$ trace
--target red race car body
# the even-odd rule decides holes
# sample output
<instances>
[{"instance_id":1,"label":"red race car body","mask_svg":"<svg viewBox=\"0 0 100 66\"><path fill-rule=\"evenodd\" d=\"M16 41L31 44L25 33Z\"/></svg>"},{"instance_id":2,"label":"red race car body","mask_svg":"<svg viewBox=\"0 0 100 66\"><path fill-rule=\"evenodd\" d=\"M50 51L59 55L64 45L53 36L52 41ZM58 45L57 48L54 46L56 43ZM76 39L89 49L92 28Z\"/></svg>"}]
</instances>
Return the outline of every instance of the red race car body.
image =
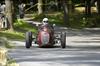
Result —
<instances>
[{"instance_id":1,"label":"red race car body","mask_svg":"<svg viewBox=\"0 0 100 66\"><path fill-rule=\"evenodd\" d=\"M54 42L53 37L54 39L53 35L54 35L52 28L47 26L46 26L42 27L42 28L38 33L37 37L37 41L39 45L39 47L46 46L52 46L54 44L51 42Z\"/></svg>"}]
</instances>

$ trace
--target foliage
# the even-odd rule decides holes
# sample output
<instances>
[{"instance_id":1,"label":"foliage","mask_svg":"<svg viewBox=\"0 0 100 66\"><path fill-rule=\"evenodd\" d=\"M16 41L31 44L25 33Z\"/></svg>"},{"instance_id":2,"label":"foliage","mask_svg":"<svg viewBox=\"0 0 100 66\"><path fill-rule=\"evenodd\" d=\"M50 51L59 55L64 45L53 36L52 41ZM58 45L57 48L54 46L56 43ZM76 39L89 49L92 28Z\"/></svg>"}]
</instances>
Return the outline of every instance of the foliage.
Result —
<instances>
[{"instance_id":1,"label":"foliage","mask_svg":"<svg viewBox=\"0 0 100 66\"><path fill-rule=\"evenodd\" d=\"M85 20L84 16L82 14L76 13L78 14L70 14L70 20L69 24L70 22L70 27L73 28L82 28L84 25L86 21Z\"/></svg>"},{"instance_id":2,"label":"foliage","mask_svg":"<svg viewBox=\"0 0 100 66\"><path fill-rule=\"evenodd\" d=\"M16 31L12 32L8 30L6 31L1 31L0 34L1 37L5 37L11 40L20 40L24 38L23 33L19 32Z\"/></svg>"},{"instance_id":3,"label":"foliage","mask_svg":"<svg viewBox=\"0 0 100 66\"><path fill-rule=\"evenodd\" d=\"M15 27L13 28L17 31L23 33L27 31L29 31L36 32L37 30L37 28L33 26L33 25L26 22L22 20L17 20L14 24Z\"/></svg>"},{"instance_id":4,"label":"foliage","mask_svg":"<svg viewBox=\"0 0 100 66\"><path fill-rule=\"evenodd\" d=\"M88 27L89 28L96 27L100 27L100 22L99 24L100 18L100 16L96 14L91 14L93 15L89 17L82 15L84 14L78 14L80 13L76 14L71 14L70 17L70 27L75 28L84 28Z\"/></svg>"},{"instance_id":5,"label":"foliage","mask_svg":"<svg viewBox=\"0 0 100 66\"><path fill-rule=\"evenodd\" d=\"M100 16L96 14L92 14L93 16L88 17L86 16L82 13L76 13L78 12L69 14L69 26L72 28L79 28L77 29L84 28L89 28L96 27L100 27L100 22L99 24L100 18ZM63 17L63 13L61 12L54 12L56 13L43 14L39 15L35 14L37 13L33 14L33 19L36 21L43 21L41 20L45 17L49 18L49 21L52 25L53 23L59 26L64 26ZM66 23L66 25L67 25L67 24Z\"/></svg>"},{"instance_id":6,"label":"foliage","mask_svg":"<svg viewBox=\"0 0 100 66\"><path fill-rule=\"evenodd\" d=\"M96 16L95 15L94 22L95 26L100 27L100 15Z\"/></svg>"},{"instance_id":7,"label":"foliage","mask_svg":"<svg viewBox=\"0 0 100 66\"><path fill-rule=\"evenodd\" d=\"M84 2L84 0L72 0L72 2L77 3L75 4L82 3Z\"/></svg>"},{"instance_id":8,"label":"foliage","mask_svg":"<svg viewBox=\"0 0 100 66\"><path fill-rule=\"evenodd\" d=\"M38 21L42 22L42 19L46 17L47 18L49 19L49 23L51 24L55 24L59 26L63 26L64 25L63 18L63 14L60 12L56 12L52 13L44 14L39 15L35 13L33 15L33 19L34 21Z\"/></svg>"},{"instance_id":9,"label":"foliage","mask_svg":"<svg viewBox=\"0 0 100 66\"><path fill-rule=\"evenodd\" d=\"M7 62L6 66L19 66L14 59L10 58L7 58Z\"/></svg>"}]
</instances>

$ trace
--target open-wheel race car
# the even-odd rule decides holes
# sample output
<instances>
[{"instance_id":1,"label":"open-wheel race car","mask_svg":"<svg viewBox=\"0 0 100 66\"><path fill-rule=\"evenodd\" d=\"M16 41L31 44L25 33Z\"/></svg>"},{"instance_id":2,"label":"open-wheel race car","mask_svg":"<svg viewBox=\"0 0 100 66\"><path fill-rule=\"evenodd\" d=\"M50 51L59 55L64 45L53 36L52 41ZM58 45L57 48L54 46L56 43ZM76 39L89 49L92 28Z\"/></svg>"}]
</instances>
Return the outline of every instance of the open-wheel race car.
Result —
<instances>
[{"instance_id":1,"label":"open-wheel race car","mask_svg":"<svg viewBox=\"0 0 100 66\"><path fill-rule=\"evenodd\" d=\"M52 47L56 44L60 44L61 47L64 48L66 47L66 32L60 32L59 34L55 32L57 31L54 30L54 26L49 25L45 23L45 25L44 25L40 27L39 26L38 32L34 38L31 31L30 33L30 31L26 32L26 33L25 37L26 35L25 40L26 38L25 42L27 42L25 44L26 48L30 48L31 47L33 42L31 41L34 41L34 44L38 44L39 47ZM44 18L44 22L48 21L48 19L46 18Z\"/></svg>"},{"instance_id":2,"label":"open-wheel race car","mask_svg":"<svg viewBox=\"0 0 100 66\"><path fill-rule=\"evenodd\" d=\"M62 32L59 34L55 34L55 32L49 28L47 27L43 27L41 31L38 32L35 38L33 37L32 36L32 32L26 32L26 38L25 42L27 42L25 44L26 48L30 48L32 46L32 42L33 40L36 45L37 43L39 47L53 47L54 45L55 44L60 43L61 47L61 48L65 48L66 46L66 32ZM59 43L59 41L60 41L60 42Z\"/></svg>"}]
</instances>

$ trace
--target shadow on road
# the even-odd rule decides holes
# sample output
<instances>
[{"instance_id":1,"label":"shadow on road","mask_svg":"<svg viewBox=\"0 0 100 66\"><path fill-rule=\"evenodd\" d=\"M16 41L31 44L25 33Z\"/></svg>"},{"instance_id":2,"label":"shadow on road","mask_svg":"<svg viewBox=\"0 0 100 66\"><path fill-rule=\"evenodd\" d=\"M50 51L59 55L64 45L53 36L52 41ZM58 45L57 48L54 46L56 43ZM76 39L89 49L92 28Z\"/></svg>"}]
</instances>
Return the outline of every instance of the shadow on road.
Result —
<instances>
[{"instance_id":1,"label":"shadow on road","mask_svg":"<svg viewBox=\"0 0 100 66\"><path fill-rule=\"evenodd\" d=\"M95 65L99 66L100 62L100 56L99 58L100 54L100 49L98 48L99 49L95 48L97 49L89 48L71 48L73 47L64 49L58 48L37 48L37 46L35 47L33 47L29 49L27 49L24 47L20 47L17 49L12 50L10 53L11 56L16 59L17 63L20 63L18 64L25 62L30 62L32 63L37 62L37 63L41 62L41 64L46 64L50 65L52 64L56 64L59 66L61 66L58 64L68 65L76 65L80 64L81 65L83 64L85 66L85 65L92 66L97 66Z\"/></svg>"}]
</instances>

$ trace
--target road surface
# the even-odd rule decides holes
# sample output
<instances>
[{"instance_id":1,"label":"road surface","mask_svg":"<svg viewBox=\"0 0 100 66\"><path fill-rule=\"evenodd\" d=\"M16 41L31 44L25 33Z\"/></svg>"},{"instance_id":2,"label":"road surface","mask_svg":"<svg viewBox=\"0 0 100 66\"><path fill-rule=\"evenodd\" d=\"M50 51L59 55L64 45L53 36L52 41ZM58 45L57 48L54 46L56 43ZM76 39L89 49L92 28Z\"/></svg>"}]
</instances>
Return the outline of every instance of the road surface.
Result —
<instances>
[{"instance_id":1,"label":"road surface","mask_svg":"<svg viewBox=\"0 0 100 66\"><path fill-rule=\"evenodd\" d=\"M8 55L9 53L9 56L15 59L17 63L21 66L100 66L100 35L99 37L100 32L99 29L94 29L90 30L92 29L79 30L75 30L69 29L71 30L67 30L67 35L66 39L67 43L66 41L67 48L63 49L59 46L61 45L57 45L53 48L38 48L38 46L37 45L33 45L30 49L26 49L24 45L25 45L25 42L13 41L13 42L16 46L16 48L9 50Z\"/></svg>"}]
</instances>

